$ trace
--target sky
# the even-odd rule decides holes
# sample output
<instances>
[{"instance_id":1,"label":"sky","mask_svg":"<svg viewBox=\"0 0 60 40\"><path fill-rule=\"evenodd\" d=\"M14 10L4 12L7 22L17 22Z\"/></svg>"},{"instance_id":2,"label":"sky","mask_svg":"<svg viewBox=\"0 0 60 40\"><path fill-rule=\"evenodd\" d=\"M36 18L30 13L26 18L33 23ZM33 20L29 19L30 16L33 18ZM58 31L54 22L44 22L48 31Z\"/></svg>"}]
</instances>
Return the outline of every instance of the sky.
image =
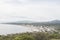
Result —
<instances>
[{"instance_id":1,"label":"sky","mask_svg":"<svg viewBox=\"0 0 60 40\"><path fill-rule=\"evenodd\" d=\"M26 20L35 21L41 21L39 22L44 21L56 20L60 20L60 0L0 0L0 22L7 22L20 21Z\"/></svg>"}]
</instances>

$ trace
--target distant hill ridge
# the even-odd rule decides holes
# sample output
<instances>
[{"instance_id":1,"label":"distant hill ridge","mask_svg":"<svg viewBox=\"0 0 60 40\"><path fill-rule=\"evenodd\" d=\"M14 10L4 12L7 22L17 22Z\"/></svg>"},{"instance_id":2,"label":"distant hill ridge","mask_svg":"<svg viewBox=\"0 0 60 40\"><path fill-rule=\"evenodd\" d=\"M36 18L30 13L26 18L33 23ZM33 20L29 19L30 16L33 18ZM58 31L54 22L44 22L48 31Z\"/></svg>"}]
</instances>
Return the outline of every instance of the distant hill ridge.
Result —
<instances>
[{"instance_id":1,"label":"distant hill ridge","mask_svg":"<svg viewBox=\"0 0 60 40\"><path fill-rule=\"evenodd\" d=\"M8 23L55 23L53 24L58 23L60 24L60 20L56 20L45 22L40 22L30 21L24 20L26 21L22 21L10 22L5 22Z\"/></svg>"},{"instance_id":2,"label":"distant hill ridge","mask_svg":"<svg viewBox=\"0 0 60 40\"><path fill-rule=\"evenodd\" d=\"M54 20L49 23L60 23L60 20Z\"/></svg>"}]
</instances>

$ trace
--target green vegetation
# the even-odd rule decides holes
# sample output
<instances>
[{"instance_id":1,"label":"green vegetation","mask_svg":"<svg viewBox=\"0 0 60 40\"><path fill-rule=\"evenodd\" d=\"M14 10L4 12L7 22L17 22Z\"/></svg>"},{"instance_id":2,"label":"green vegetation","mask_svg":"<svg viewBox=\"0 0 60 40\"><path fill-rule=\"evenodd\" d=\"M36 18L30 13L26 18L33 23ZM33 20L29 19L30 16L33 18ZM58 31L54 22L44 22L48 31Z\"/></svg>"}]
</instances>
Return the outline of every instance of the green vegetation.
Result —
<instances>
[{"instance_id":1,"label":"green vegetation","mask_svg":"<svg viewBox=\"0 0 60 40\"><path fill-rule=\"evenodd\" d=\"M25 35L24 33L23 35L15 37L14 40L35 40L33 36L31 35L26 35L28 34Z\"/></svg>"},{"instance_id":2,"label":"green vegetation","mask_svg":"<svg viewBox=\"0 0 60 40\"><path fill-rule=\"evenodd\" d=\"M53 40L60 40L60 39L50 39Z\"/></svg>"},{"instance_id":3,"label":"green vegetation","mask_svg":"<svg viewBox=\"0 0 60 40\"><path fill-rule=\"evenodd\" d=\"M60 34L56 33L50 34L49 33L37 32L27 33L29 32L26 33L14 34L2 35L0 35L0 40L59 40L60 38Z\"/></svg>"}]
</instances>

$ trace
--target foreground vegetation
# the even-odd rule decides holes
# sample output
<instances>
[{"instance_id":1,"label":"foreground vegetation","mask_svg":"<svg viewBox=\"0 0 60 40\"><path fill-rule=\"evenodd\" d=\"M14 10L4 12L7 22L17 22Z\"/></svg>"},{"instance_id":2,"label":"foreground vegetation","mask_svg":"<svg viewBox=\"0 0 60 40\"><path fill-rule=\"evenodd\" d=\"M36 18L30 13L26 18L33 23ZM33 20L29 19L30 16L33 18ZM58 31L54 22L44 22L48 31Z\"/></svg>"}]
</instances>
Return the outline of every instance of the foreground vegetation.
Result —
<instances>
[{"instance_id":1,"label":"foreground vegetation","mask_svg":"<svg viewBox=\"0 0 60 40\"><path fill-rule=\"evenodd\" d=\"M0 40L59 40L60 38L60 34L56 33L49 34L49 33L38 32L28 33L29 32L26 33L14 34L2 35L0 35Z\"/></svg>"},{"instance_id":2,"label":"foreground vegetation","mask_svg":"<svg viewBox=\"0 0 60 40\"><path fill-rule=\"evenodd\" d=\"M60 40L60 39L50 39L53 40Z\"/></svg>"}]
</instances>

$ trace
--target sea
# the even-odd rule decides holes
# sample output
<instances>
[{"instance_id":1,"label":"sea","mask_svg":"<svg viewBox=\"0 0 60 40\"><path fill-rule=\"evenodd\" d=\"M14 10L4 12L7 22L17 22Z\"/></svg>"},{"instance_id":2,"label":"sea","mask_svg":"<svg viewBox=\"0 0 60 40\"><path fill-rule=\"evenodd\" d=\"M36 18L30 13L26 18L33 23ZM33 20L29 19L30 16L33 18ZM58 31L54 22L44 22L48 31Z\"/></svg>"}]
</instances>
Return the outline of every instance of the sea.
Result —
<instances>
[{"instance_id":1,"label":"sea","mask_svg":"<svg viewBox=\"0 0 60 40\"><path fill-rule=\"evenodd\" d=\"M29 27L19 25L15 25L5 24L0 24L0 35L12 34L19 33L27 32L31 31L31 28Z\"/></svg>"}]
</instances>

